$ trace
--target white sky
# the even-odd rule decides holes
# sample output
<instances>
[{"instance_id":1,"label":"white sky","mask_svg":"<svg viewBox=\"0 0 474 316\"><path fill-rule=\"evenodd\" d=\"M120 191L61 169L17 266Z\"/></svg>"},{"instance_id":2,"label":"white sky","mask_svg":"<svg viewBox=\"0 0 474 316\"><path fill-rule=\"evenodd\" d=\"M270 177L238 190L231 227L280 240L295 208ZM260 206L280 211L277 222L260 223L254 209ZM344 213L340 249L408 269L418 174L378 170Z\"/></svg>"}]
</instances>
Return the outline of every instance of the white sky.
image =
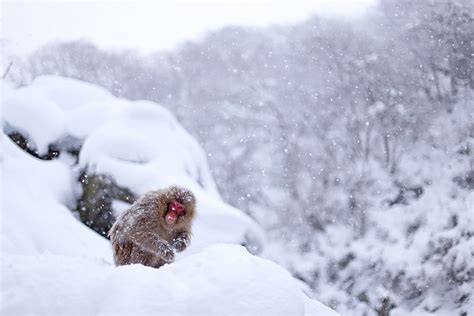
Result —
<instances>
[{"instance_id":1,"label":"white sky","mask_svg":"<svg viewBox=\"0 0 474 316\"><path fill-rule=\"evenodd\" d=\"M271 0L225 0L215 1L203 0L185 1L179 0L145 1L83 1L79 2L53 1L11 1L1 0L1 38L3 46L10 52L24 55L49 42L56 40L65 40L86 39L103 48L122 49L134 49L144 53L158 50L171 49L183 41L195 39L209 31L228 25L265 26L273 24L293 23L305 20L315 13L346 16L356 16L374 4L375 0L311 0L305 1Z\"/></svg>"}]
</instances>

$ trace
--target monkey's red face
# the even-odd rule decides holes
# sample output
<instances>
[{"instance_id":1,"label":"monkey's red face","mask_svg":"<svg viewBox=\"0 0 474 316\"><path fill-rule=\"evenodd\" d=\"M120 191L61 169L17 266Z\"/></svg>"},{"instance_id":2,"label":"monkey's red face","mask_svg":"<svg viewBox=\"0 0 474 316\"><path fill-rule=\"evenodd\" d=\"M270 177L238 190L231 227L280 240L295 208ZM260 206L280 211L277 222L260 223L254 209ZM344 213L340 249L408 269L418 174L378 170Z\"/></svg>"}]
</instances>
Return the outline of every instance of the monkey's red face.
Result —
<instances>
[{"instance_id":1,"label":"monkey's red face","mask_svg":"<svg viewBox=\"0 0 474 316\"><path fill-rule=\"evenodd\" d=\"M172 225L176 223L177 219L181 216L185 215L185 208L182 204L175 200L173 200L168 204L168 208L167 212L165 216L165 220L168 225Z\"/></svg>"}]
</instances>

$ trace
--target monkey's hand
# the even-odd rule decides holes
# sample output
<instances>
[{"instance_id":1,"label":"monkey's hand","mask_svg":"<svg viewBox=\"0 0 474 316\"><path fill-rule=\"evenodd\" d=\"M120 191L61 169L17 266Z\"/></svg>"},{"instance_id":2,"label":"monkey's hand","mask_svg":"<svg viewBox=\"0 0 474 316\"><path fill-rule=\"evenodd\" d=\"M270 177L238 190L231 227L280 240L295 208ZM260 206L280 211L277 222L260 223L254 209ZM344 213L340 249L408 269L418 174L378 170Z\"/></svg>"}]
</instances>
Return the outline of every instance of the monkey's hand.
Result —
<instances>
[{"instance_id":1,"label":"monkey's hand","mask_svg":"<svg viewBox=\"0 0 474 316\"><path fill-rule=\"evenodd\" d=\"M166 241L159 241L157 245L157 254L167 263L173 262L174 260L175 254L173 250L170 246Z\"/></svg>"},{"instance_id":2,"label":"monkey's hand","mask_svg":"<svg viewBox=\"0 0 474 316\"><path fill-rule=\"evenodd\" d=\"M172 247L177 250L176 251L180 252L184 250L189 244L191 239L191 235L187 232L181 232L178 236L174 238L172 242Z\"/></svg>"}]
</instances>

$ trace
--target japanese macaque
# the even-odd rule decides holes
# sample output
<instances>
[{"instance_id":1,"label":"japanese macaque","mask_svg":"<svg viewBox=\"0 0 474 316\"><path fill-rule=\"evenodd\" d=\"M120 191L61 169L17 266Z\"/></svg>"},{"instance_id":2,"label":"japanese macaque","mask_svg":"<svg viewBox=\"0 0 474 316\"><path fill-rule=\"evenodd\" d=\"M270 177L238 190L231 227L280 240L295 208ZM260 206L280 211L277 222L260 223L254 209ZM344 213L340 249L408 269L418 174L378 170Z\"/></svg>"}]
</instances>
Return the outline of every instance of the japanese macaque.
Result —
<instances>
[{"instance_id":1,"label":"japanese macaque","mask_svg":"<svg viewBox=\"0 0 474 316\"><path fill-rule=\"evenodd\" d=\"M112 244L116 266L139 263L148 266L158 268L166 263L174 262L175 251L181 252L189 245L191 238L191 227L195 212L195 198L192 192L187 189L174 186L161 190L148 192L134 203L128 210L121 214L110 230L109 234Z\"/></svg>"}]
</instances>

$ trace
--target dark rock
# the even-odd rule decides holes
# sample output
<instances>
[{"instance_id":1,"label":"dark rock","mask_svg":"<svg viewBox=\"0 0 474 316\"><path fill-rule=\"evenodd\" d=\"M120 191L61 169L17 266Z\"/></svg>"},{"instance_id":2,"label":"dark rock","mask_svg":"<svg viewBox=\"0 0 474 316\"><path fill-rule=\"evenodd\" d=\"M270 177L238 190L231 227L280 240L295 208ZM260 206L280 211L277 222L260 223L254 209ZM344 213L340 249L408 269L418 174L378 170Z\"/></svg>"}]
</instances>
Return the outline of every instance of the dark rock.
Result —
<instances>
[{"instance_id":1,"label":"dark rock","mask_svg":"<svg viewBox=\"0 0 474 316\"><path fill-rule=\"evenodd\" d=\"M81 221L89 227L106 238L108 232L115 220L112 205L113 201L117 200L131 204L137 199L136 195L129 190L118 185L111 176L107 175L90 173L84 171L80 174L79 179L82 187L82 194L77 201L76 206L76 210Z\"/></svg>"}]
</instances>

